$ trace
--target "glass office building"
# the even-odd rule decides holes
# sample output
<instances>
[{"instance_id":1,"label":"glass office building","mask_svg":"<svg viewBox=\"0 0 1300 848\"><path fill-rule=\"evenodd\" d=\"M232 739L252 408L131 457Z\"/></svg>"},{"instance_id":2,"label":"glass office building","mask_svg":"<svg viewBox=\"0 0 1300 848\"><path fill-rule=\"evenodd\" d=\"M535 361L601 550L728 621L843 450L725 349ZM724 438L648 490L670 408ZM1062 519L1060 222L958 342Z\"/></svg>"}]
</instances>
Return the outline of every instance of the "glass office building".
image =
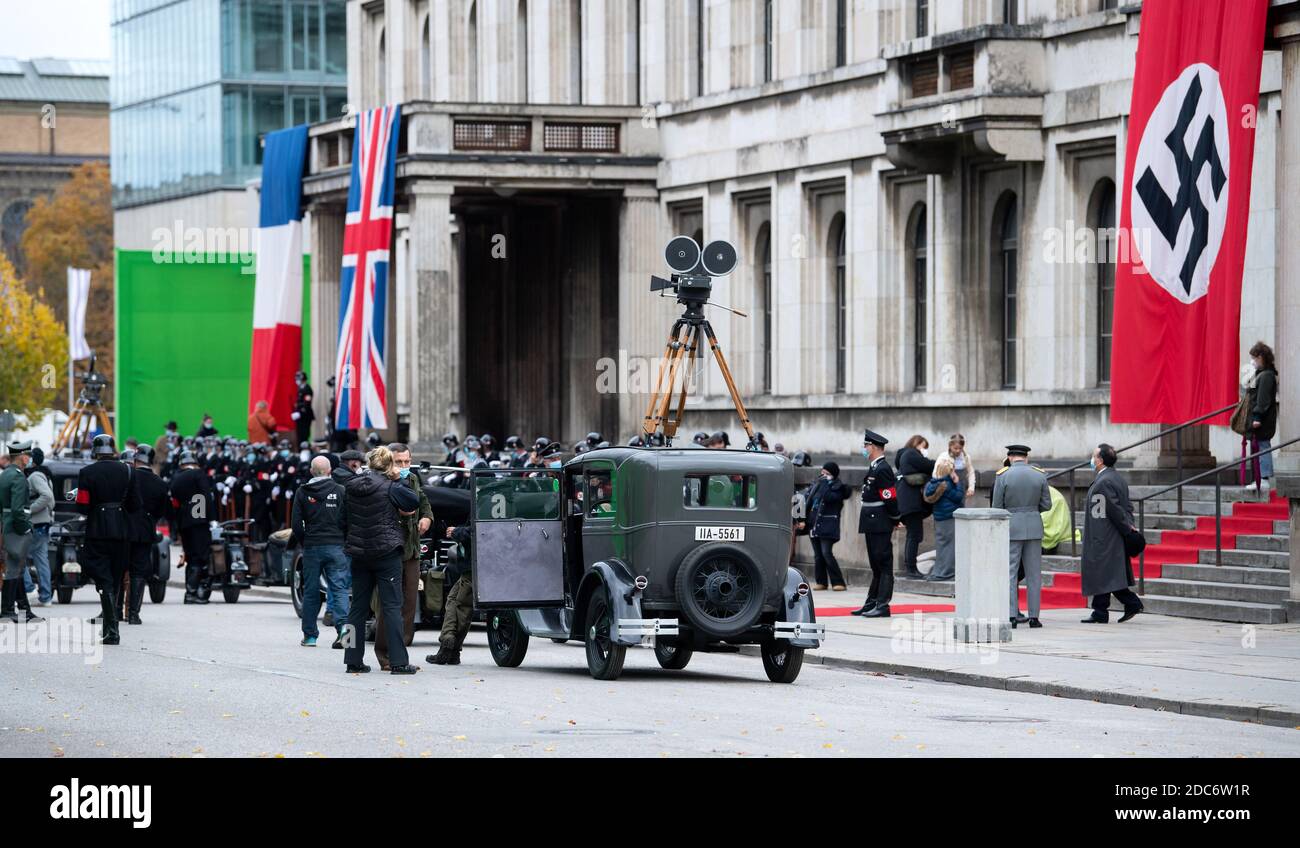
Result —
<instances>
[{"instance_id":1,"label":"glass office building","mask_svg":"<svg viewBox=\"0 0 1300 848\"><path fill-rule=\"evenodd\" d=\"M343 113L346 96L346 41L345 0L112 0L113 68L111 78L112 175L115 206L130 206L222 187L238 187L260 174L262 136L269 131Z\"/></svg>"}]
</instances>

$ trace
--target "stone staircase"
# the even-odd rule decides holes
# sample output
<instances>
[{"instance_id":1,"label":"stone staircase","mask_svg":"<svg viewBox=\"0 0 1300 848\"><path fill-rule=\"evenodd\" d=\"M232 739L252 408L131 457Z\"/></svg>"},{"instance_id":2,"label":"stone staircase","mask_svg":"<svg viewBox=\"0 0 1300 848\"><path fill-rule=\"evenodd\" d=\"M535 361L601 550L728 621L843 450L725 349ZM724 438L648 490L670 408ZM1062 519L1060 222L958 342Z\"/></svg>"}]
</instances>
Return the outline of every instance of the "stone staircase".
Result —
<instances>
[{"instance_id":1,"label":"stone staircase","mask_svg":"<svg viewBox=\"0 0 1300 848\"><path fill-rule=\"evenodd\" d=\"M1287 622L1286 602L1289 592L1289 526L1286 500L1274 497L1266 503L1236 488L1222 488L1222 565L1216 565L1214 486L1187 486L1181 512L1173 491L1147 501L1144 528L1148 544L1145 560L1145 590L1142 600L1150 613L1232 622L1266 624ZM1065 543L1055 555L1043 555L1043 605L1051 607L1085 607L1080 588L1079 560ZM931 595L953 595L952 582L898 580L898 590ZM1129 492L1134 499L1155 491L1160 487L1134 485ZM1075 513L1076 526L1082 527L1082 513ZM1139 576L1139 564L1134 560L1134 576Z\"/></svg>"}]
</instances>

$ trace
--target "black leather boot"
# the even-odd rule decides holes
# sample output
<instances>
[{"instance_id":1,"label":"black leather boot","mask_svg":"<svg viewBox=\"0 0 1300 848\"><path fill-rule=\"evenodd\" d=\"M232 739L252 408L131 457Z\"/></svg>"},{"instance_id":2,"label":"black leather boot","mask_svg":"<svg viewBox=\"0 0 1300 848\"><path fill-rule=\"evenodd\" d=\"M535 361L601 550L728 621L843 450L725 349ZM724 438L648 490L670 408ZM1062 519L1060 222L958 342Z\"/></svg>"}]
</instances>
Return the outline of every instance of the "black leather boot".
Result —
<instances>
[{"instance_id":1,"label":"black leather boot","mask_svg":"<svg viewBox=\"0 0 1300 848\"><path fill-rule=\"evenodd\" d=\"M183 603L188 604L197 602L198 583L198 567L187 563L185 573L185 594Z\"/></svg>"},{"instance_id":2,"label":"black leather boot","mask_svg":"<svg viewBox=\"0 0 1300 848\"><path fill-rule=\"evenodd\" d=\"M102 614L102 640L104 645L116 645L120 643L120 638L114 600L114 594L109 586L100 590Z\"/></svg>"},{"instance_id":3,"label":"black leather boot","mask_svg":"<svg viewBox=\"0 0 1300 848\"><path fill-rule=\"evenodd\" d=\"M16 623L18 619L15 609L15 590L19 586L21 578L15 580L6 578L0 591L0 619L8 619Z\"/></svg>"},{"instance_id":4,"label":"black leather boot","mask_svg":"<svg viewBox=\"0 0 1300 848\"><path fill-rule=\"evenodd\" d=\"M130 580L130 593L128 623L134 625L142 624L139 614L142 604L147 579L141 576L132 576Z\"/></svg>"}]
</instances>

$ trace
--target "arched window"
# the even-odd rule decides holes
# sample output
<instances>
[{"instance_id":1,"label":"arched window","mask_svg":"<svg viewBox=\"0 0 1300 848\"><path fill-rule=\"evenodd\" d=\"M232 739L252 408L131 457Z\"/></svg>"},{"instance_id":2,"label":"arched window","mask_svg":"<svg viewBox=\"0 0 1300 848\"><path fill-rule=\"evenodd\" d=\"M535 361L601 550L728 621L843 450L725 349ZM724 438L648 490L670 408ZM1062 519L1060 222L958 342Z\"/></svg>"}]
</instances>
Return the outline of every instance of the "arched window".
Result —
<instances>
[{"instance_id":1,"label":"arched window","mask_svg":"<svg viewBox=\"0 0 1300 848\"><path fill-rule=\"evenodd\" d=\"M832 246L833 306L835 325L835 376L834 391L838 393L846 391L847 375L847 321L848 315L846 261L846 234L845 217L843 213L838 213L832 220L830 231L830 242Z\"/></svg>"},{"instance_id":2,"label":"arched window","mask_svg":"<svg viewBox=\"0 0 1300 848\"><path fill-rule=\"evenodd\" d=\"M430 16L426 15L422 29L420 47L420 90L422 99L433 99L432 68Z\"/></svg>"},{"instance_id":3,"label":"arched window","mask_svg":"<svg viewBox=\"0 0 1300 848\"><path fill-rule=\"evenodd\" d=\"M570 57L570 75L571 97L572 102L580 104L583 102L583 78L582 19L582 0L570 0L570 30L569 35Z\"/></svg>"},{"instance_id":4,"label":"arched window","mask_svg":"<svg viewBox=\"0 0 1300 848\"><path fill-rule=\"evenodd\" d=\"M773 284L770 225L766 223L760 228L754 255L757 257L756 276L757 289L755 297L762 318L761 325L761 333L755 344L755 354L761 358L761 392L766 394L772 391L772 362L773 318Z\"/></svg>"},{"instance_id":5,"label":"arched window","mask_svg":"<svg viewBox=\"0 0 1300 848\"><path fill-rule=\"evenodd\" d=\"M382 26L379 32L377 51L376 78L376 91L378 104L383 105L387 103L386 90L386 34Z\"/></svg>"},{"instance_id":6,"label":"arched window","mask_svg":"<svg viewBox=\"0 0 1300 848\"><path fill-rule=\"evenodd\" d=\"M774 76L774 53L775 31L774 5L773 0L764 0L763 7L764 11L763 34L763 82L770 82Z\"/></svg>"},{"instance_id":7,"label":"arched window","mask_svg":"<svg viewBox=\"0 0 1300 848\"><path fill-rule=\"evenodd\" d=\"M477 15L477 4L471 3L468 15L466 42L467 46L467 66L468 88L467 99L471 101L479 100L478 81L478 38Z\"/></svg>"},{"instance_id":8,"label":"arched window","mask_svg":"<svg viewBox=\"0 0 1300 848\"><path fill-rule=\"evenodd\" d=\"M1115 186L1112 180L1104 179L1095 187L1089 204L1090 222L1096 237L1094 264L1096 280L1097 302L1097 381L1099 385L1109 385L1111 377L1111 348L1115 283L1114 255L1116 233L1115 212Z\"/></svg>"},{"instance_id":9,"label":"arched window","mask_svg":"<svg viewBox=\"0 0 1300 848\"><path fill-rule=\"evenodd\" d=\"M515 60L516 65L518 97L519 102L527 103L529 99L528 82L529 47L528 42L528 13L527 0L519 0L517 8L517 18Z\"/></svg>"},{"instance_id":10,"label":"arched window","mask_svg":"<svg viewBox=\"0 0 1300 848\"><path fill-rule=\"evenodd\" d=\"M927 388L928 313L927 281L928 257L928 232L927 211L924 203L918 203L913 212L908 241L911 255L910 282L913 298L913 312L912 317L914 341L913 356L914 387L919 391Z\"/></svg>"},{"instance_id":11,"label":"arched window","mask_svg":"<svg viewBox=\"0 0 1300 848\"><path fill-rule=\"evenodd\" d=\"M1003 388L1015 388L1017 384L1017 333L1018 281L1017 276L1018 254L1018 208L1016 194L1008 192L998 201L995 221L992 272L998 310L998 336L1001 346L1000 356Z\"/></svg>"}]
</instances>

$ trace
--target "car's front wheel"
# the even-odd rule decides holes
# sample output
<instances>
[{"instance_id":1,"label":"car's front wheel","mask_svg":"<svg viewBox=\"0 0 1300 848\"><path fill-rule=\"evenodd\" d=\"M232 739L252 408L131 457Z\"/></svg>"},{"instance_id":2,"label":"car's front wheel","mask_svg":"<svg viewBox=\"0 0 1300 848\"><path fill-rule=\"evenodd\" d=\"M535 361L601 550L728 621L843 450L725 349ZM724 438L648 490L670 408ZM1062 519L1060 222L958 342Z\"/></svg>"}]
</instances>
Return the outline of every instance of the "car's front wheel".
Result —
<instances>
[{"instance_id":1,"label":"car's front wheel","mask_svg":"<svg viewBox=\"0 0 1300 848\"><path fill-rule=\"evenodd\" d=\"M70 587L60 587L56 589L56 596L59 604L70 604L73 596L74 588Z\"/></svg>"},{"instance_id":2,"label":"car's front wheel","mask_svg":"<svg viewBox=\"0 0 1300 848\"><path fill-rule=\"evenodd\" d=\"M239 587L235 586L223 586L222 591L223 597L226 603L235 603L239 601L241 591Z\"/></svg>"},{"instance_id":3,"label":"car's front wheel","mask_svg":"<svg viewBox=\"0 0 1300 848\"><path fill-rule=\"evenodd\" d=\"M603 589L597 589L589 600L586 621L587 628L586 653L589 670L593 678L600 680L615 680L621 675L626 653L626 646L614 643L612 636L614 627L613 615Z\"/></svg>"},{"instance_id":4,"label":"car's front wheel","mask_svg":"<svg viewBox=\"0 0 1300 848\"><path fill-rule=\"evenodd\" d=\"M487 623L489 649L495 663L501 667L518 667L522 662L528 649L529 635L520 622L517 613L512 610L497 610L489 613Z\"/></svg>"},{"instance_id":5,"label":"car's front wheel","mask_svg":"<svg viewBox=\"0 0 1300 848\"><path fill-rule=\"evenodd\" d=\"M148 581L148 590L150 599L152 603L159 604L163 603L165 598L167 584L165 580L159 579Z\"/></svg>"},{"instance_id":6,"label":"car's front wheel","mask_svg":"<svg viewBox=\"0 0 1300 848\"><path fill-rule=\"evenodd\" d=\"M770 681L778 683L793 683L800 673L805 649L790 645L787 640L772 640L761 644L761 653L764 669Z\"/></svg>"}]
</instances>

